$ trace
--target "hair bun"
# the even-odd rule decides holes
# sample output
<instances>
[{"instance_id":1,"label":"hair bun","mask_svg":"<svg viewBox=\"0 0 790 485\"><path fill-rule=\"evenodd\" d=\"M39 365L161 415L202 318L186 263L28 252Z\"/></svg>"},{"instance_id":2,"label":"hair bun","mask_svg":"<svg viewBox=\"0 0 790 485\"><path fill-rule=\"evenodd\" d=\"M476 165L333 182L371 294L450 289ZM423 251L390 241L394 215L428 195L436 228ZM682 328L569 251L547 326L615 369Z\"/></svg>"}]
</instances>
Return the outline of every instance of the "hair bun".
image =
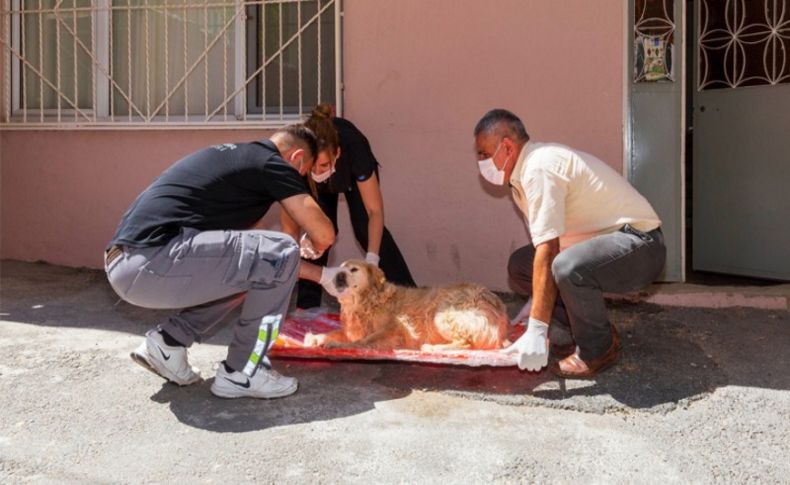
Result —
<instances>
[{"instance_id":1,"label":"hair bun","mask_svg":"<svg viewBox=\"0 0 790 485\"><path fill-rule=\"evenodd\" d=\"M312 116L323 118L332 119L334 110L332 105L328 103L321 103L316 106L312 112Z\"/></svg>"},{"instance_id":2,"label":"hair bun","mask_svg":"<svg viewBox=\"0 0 790 485\"><path fill-rule=\"evenodd\" d=\"M333 119L333 106L328 103L320 103L312 111L310 117L304 122L315 134L319 141L319 151L330 150L330 156L335 156L340 143Z\"/></svg>"}]
</instances>

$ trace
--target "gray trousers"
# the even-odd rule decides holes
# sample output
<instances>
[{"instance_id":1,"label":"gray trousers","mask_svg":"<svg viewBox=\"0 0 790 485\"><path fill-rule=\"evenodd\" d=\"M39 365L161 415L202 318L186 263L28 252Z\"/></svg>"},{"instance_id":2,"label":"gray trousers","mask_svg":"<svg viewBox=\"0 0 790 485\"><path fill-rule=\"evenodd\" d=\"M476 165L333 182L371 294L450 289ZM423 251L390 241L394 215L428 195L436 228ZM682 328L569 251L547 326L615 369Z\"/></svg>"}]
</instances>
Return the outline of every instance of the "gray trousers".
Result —
<instances>
[{"instance_id":1,"label":"gray trousers","mask_svg":"<svg viewBox=\"0 0 790 485\"><path fill-rule=\"evenodd\" d=\"M158 327L186 346L213 334L221 323L241 307L240 315L235 320L233 339L228 350L227 365L251 377L259 365L269 365L265 355L276 338L288 307L291 293L298 278L299 252L297 243L288 234L259 230L235 231L201 231L183 228L182 233L163 246L136 249L125 248L123 254L105 267L110 284L120 297L131 304L151 309L181 309Z\"/></svg>"},{"instance_id":2,"label":"gray trousers","mask_svg":"<svg viewBox=\"0 0 790 485\"><path fill-rule=\"evenodd\" d=\"M622 293L639 290L654 281L664 268L666 253L663 237L660 228L645 234L626 225L618 231L587 240L562 251L554 259L551 270L559 291L550 326L549 336L552 343L564 344L569 342L571 337L577 344L581 359L588 361L602 355L611 346L611 331L604 300L603 292ZM508 268L511 284L517 292L529 298L530 305L532 294L532 276L535 246L529 245L516 250L509 259Z\"/></svg>"}]
</instances>

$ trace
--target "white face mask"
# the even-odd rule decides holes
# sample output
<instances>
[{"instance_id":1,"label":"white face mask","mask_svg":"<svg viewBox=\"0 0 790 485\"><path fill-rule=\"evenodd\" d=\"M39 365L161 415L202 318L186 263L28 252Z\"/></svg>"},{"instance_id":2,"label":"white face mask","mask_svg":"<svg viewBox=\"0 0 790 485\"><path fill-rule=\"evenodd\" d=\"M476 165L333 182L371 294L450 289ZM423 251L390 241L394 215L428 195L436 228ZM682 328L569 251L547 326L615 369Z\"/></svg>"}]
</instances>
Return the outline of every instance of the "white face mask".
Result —
<instances>
[{"instance_id":1,"label":"white face mask","mask_svg":"<svg viewBox=\"0 0 790 485\"><path fill-rule=\"evenodd\" d=\"M484 179L490 183L496 185L504 185L505 171L497 168L493 160L501 146L501 141L500 143L492 156L484 160L478 162L480 172Z\"/></svg>"},{"instance_id":2,"label":"white face mask","mask_svg":"<svg viewBox=\"0 0 790 485\"><path fill-rule=\"evenodd\" d=\"M320 174L316 174L316 173L311 171L311 176L313 180L317 183L322 183L328 180L335 172L335 168L333 165L330 170L326 170L326 171Z\"/></svg>"}]
</instances>

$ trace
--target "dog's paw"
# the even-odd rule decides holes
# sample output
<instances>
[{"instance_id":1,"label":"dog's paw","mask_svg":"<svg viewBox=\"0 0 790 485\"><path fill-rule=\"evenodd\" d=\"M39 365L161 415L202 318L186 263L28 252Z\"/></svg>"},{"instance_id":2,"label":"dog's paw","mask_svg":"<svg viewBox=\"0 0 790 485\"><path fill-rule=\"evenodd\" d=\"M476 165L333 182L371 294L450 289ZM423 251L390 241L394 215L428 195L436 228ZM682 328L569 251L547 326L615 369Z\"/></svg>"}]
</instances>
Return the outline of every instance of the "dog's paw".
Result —
<instances>
[{"instance_id":1,"label":"dog's paw","mask_svg":"<svg viewBox=\"0 0 790 485\"><path fill-rule=\"evenodd\" d=\"M326 341L326 334L319 334L307 333L305 335L303 343L305 347L321 347L325 345Z\"/></svg>"}]
</instances>

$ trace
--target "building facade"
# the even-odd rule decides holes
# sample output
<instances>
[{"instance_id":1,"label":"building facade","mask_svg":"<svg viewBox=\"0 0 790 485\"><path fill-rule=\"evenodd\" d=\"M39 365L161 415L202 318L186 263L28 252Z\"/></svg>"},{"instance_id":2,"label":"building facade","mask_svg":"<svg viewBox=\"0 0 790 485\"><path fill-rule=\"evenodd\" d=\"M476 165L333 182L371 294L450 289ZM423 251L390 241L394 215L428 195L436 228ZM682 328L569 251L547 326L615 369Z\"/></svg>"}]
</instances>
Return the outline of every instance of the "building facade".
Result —
<instances>
[{"instance_id":1,"label":"building facade","mask_svg":"<svg viewBox=\"0 0 790 485\"><path fill-rule=\"evenodd\" d=\"M508 289L506 267L508 254L527 242L526 228L506 189L492 189L478 175L471 133L476 122L489 108L509 108L523 119L533 140L561 142L594 154L628 177L652 202L667 226L669 255L665 280L683 280L686 266L687 155L686 14L684 1L662 0L664 23L648 21L663 16L642 8L652 2L588 1L359 0L203 1L131 0L3 1L0 127L1 200L0 257L73 266L101 267L103 249L132 199L173 161L206 145L263 138L274 128L301 119L317 102L330 101L366 134L380 163L386 220L420 285L472 280L502 291ZM360 255L341 202L340 238L332 256L335 263ZM664 71L646 42L664 39ZM274 212L260 222L263 227L277 228Z\"/></svg>"}]
</instances>

